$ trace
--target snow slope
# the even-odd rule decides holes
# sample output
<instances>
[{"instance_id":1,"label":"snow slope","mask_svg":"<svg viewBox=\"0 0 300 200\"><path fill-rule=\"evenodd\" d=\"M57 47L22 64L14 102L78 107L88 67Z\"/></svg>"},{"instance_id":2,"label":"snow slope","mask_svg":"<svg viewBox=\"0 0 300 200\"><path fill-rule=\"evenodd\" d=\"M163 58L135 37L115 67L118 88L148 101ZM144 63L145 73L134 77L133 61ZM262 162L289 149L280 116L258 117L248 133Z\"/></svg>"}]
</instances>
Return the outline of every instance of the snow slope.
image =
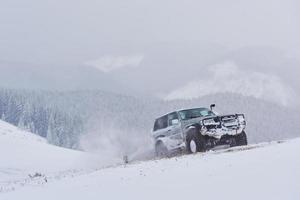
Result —
<instances>
[{"instance_id":1,"label":"snow slope","mask_svg":"<svg viewBox=\"0 0 300 200\"><path fill-rule=\"evenodd\" d=\"M83 152L66 149L51 145L43 138L28 132L19 129L7 123L0 120L0 191L8 189L7 186L11 186L12 183L20 182L20 184L27 181L30 176L34 176L36 173L40 174L55 175L62 172L69 171L76 171L89 169L94 167L89 163L93 163L98 158L94 155L91 155Z\"/></svg>"},{"instance_id":2,"label":"snow slope","mask_svg":"<svg viewBox=\"0 0 300 200\"><path fill-rule=\"evenodd\" d=\"M91 171L87 171L79 175L75 173L62 179L50 179L39 186L27 184L13 191L0 193L0 199L6 200L15 199L41 199L45 200L60 199L144 199L142 200L165 199L179 200L186 199L217 199L270 199L274 200L278 199L300 199L300 139L295 139L281 143L275 143L260 145L255 145L245 148L235 148L228 150L215 152L201 153L194 155L186 155L175 158L137 162L124 166L124 165ZM66 159L62 154L76 158L80 154L71 151L65 154L61 147L53 150L59 158ZM59 166L53 166L57 169L61 167L67 169L70 162ZM41 166L31 165L36 169L40 169ZM12 162L4 166L9 167L14 163ZM35 141L34 146L39 147ZM28 156L28 151L23 154ZM9 153L12 157L16 155ZM3 163L1 163L1 170L3 167ZM10 148L7 144L6 148Z\"/></svg>"}]
</instances>

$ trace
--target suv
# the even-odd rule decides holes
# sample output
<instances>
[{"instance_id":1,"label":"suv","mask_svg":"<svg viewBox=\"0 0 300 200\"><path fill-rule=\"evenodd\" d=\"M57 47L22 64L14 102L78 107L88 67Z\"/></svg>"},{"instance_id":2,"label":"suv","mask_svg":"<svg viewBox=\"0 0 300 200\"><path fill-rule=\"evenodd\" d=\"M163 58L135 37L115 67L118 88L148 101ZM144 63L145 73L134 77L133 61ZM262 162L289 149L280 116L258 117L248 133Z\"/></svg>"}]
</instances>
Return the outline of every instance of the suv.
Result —
<instances>
[{"instance_id":1,"label":"suv","mask_svg":"<svg viewBox=\"0 0 300 200\"><path fill-rule=\"evenodd\" d=\"M156 155L159 156L167 155L172 152L178 150L184 150L190 153L203 152L216 147L225 145L230 147L237 146L247 145L247 137L245 132L246 122L243 114L221 115L216 114L212 109L216 105L212 104L209 109L207 108L197 108L181 110L172 112L156 119L153 127L152 135L155 141L155 147Z\"/></svg>"}]
</instances>

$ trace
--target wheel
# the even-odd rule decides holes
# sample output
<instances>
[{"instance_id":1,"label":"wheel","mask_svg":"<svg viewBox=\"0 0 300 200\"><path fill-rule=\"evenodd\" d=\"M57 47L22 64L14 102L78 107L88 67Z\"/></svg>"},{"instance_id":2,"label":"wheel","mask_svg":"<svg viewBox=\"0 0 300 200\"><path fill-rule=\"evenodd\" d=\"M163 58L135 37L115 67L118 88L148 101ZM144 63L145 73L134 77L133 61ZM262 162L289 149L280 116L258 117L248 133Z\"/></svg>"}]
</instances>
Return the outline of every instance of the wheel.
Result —
<instances>
[{"instance_id":1,"label":"wheel","mask_svg":"<svg viewBox=\"0 0 300 200\"><path fill-rule=\"evenodd\" d=\"M186 142L186 149L188 153L193 154L191 153L204 152L206 150L205 145L205 138L200 133L197 129L193 129L195 130L191 130L187 135Z\"/></svg>"},{"instance_id":2,"label":"wheel","mask_svg":"<svg viewBox=\"0 0 300 200\"><path fill-rule=\"evenodd\" d=\"M168 150L167 148L162 141L158 141L155 146L155 153L157 157L163 157L168 155Z\"/></svg>"},{"instance_id":3,"label":"wheel","mask_svg":"<svg viewBox=\"0 0 300 200\"><path fill-rule=\"evenodd\" d=\"M245 132L243 130L243 132L235 136L236 146L243 146L248 144L247 140L247 136Z\"/></svg>"}]
</instances>

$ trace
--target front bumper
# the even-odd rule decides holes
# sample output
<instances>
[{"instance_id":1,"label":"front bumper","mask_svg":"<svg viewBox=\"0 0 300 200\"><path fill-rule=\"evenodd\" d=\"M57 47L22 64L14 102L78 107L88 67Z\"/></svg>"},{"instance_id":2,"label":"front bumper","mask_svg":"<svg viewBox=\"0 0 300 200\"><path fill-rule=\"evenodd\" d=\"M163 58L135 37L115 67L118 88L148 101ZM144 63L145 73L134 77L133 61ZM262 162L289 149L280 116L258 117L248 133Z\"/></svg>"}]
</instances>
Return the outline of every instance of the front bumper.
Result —
<instances>
[{"instance_id":1,"label":"front bumper","mask_svg":"<svg viewBox=\"0 0 300 200\"><path fill-rule=\"evenodd\" d=\"M238 145L236 139L234 135L224 135L219 139L217 139L213 137L205 136L206 145L206 149L211 149L216 148L222 146L226 146L230 147Z\"/></svg>"}]
</instances>

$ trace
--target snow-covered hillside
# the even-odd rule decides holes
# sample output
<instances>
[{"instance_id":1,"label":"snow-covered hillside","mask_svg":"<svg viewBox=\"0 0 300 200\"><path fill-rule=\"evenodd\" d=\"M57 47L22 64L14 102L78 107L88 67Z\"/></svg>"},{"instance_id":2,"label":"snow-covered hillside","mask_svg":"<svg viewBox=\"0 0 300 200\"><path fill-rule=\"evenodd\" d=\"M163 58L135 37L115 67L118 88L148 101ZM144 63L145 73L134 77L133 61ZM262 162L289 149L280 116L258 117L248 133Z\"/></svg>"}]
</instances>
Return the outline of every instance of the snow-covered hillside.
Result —
<instances>
[{"instance_id":1,"label":"snow-covered hillside","mask_svg":"<svg viewBox=\"0 0 300 200\"><path fill-rule=\"evenodd\" d=\"M0 190L10 190L14 188L14 185L19 185L29 181L30 176L53 175L53 176L65 171L77 171L89 169L95 167L91 164L98 160L97 156L78 151L62 148L48 144L45 139L29 132L23 131L7 123L0 120Z\"/></svg>"},{"instance_id":2,"label":"snow-covered hillside","mask_svg":"<svg viewBox=\"0 0 300 200\"><path fill-rule=\"evenodd\" d=\"M157 199L191 199L195 198L208 199L293 199L298 200L300 196L300 159L300 138L283 142L268 143L233 149L182 156L175 158L146 161L94 170L90 166L92 160L86 159L91 155L48 145L42 138L23 132L5 123L0 122L0 150L1 154L0 173L0 189L1 187L0 199L41 199L45 200L50 199L144 199ZM42 176L31 177L20 185L15 184L16 175L23 175L34 172L40 172ZM60 171L62 173L53 177L51 173ZM9 181L15 187L7 190ZM82 166L81 173L73 169L78 169Z\"/></svg>"},{"instance_id":3,"label":"snow-covered hillside","mask_svg":"<svg viewBox=\"0 0 300 200\"><path fill-rule=\"evenodd\" d=\"M228 93L215 94L192 100L175 100L166 102L150 98L141 98L99 91L50 92L46 91L14 90L0 89L0 113L1 119L24 129L46 138L49 143L59 146L75 149L83 149L89 151L94 144L98 147L105 141L108 141L109 147L115 146L117 150L129 154L138 150L141 146L145 146L149 143L150 131L153 127L154 119L166 113L179 109L195 107L207 107L214 102L217 106L215 110L221 114L244 113L247 120L247 126L246 130L249 136L248 138L250 143L254 143L299 137L300 124L299 107L286 107L265 101L252 97ZM96 140L100 142L95 144Z\"/></svg>"}]
</instances>

